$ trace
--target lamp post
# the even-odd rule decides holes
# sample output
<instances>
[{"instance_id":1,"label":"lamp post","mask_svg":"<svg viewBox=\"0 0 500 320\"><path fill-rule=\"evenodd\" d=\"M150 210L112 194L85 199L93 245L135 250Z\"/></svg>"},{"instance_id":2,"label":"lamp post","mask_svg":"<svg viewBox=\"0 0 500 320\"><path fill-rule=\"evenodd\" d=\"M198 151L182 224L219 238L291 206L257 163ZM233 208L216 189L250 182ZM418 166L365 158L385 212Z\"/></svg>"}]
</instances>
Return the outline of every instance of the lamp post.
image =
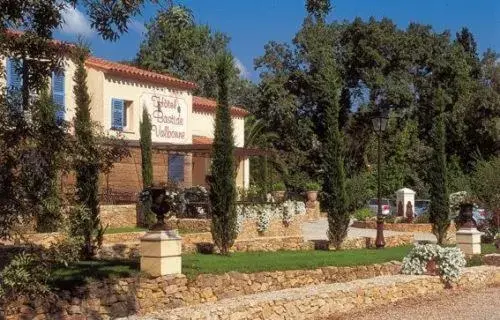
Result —
<instances>
[{"instance_id":1,"label":"lamp post","mask_svg":"<svg viewBox=\"0 0 500 320\"><path fill-rule=\"evenodd\" d=\"M372 119L372 123L374 130L377 135L378 139L377 171L377 181L378 185L377 190L377 200L378 204L377 215L377 231L375 244L377 248L385 248L385 242L383 233L384 229L384 218L382 214L381 193L381 137L387 126L387 122L388 118L387 114L379 111Z\"/></svg>"}]
</instances>

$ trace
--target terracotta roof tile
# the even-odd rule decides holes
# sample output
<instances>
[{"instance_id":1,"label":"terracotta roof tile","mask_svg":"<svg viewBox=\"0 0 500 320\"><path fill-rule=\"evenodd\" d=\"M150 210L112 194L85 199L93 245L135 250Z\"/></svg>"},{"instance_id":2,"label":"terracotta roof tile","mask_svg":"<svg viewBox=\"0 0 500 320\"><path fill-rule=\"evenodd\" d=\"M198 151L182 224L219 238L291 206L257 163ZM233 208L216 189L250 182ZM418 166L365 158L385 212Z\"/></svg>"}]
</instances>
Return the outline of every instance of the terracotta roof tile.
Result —
<instances>
[{"instance_id":1,"label":"terracotta roof tile","mask_svg":"<svg viewBox=\"0 0 500 320\"><path fill-rule=\"evenodd\" d=\"M106 73L139 79L165 85L173 86L184 89L194 89L198 86L195 83L183 80L164 74L149 71L136 67L114 62L95 57L89 57L86 62L86 66L99 69Z\"/></svg>"},{"instance_id":2,"label":"terracotta roof tile","mask_svg":"<svg viewBox=\"0 0 500 320\"><path fill-rule=\"evenodd\" d=\"M211 144L213 143L213 139L208 137L202 136L193 135L192 142L194 144Z\"/></svg>"},{"instance_id":3,"label":"terracotta roof tile","mask_svg":"<svg viewBox=\"0 0 500 320\"><path fill-rule=\"evenodd\" d=\"M197 96L193 96L193 111L213 113L215 113L217 105L217 103L215 100ZM249 113L248 111L242 108L233 106L231 108L231 115L238 117L244 117L248 115Z\"/></svg>"}]
</instances>

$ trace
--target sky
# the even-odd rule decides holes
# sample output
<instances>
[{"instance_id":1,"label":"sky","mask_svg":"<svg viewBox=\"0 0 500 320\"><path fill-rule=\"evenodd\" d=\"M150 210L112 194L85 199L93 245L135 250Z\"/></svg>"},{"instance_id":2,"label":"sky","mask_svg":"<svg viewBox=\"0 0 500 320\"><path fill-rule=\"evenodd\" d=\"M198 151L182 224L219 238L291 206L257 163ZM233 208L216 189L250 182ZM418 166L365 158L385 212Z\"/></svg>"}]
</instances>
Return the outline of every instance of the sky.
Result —
<instances>
[{"instance_id":1,"label":"sky","mask_svg":"<svg viewBox=\"0 0 500 320\"><path fill-rule=\"evenodd\" d=\"M300 28L305 16L305 0L176 0L175 4L182 4L192 9L197 23L208 24L212 29L227 33L231 38L230 47L243 76L257 82L259 77L253 66L254 58L261 56L264 51L264 46L268 41L289 42ZM328 21L343 20L351 21L356 17L367 19L372 16L378 19L385 17L392 19L400 28L406 28L410 22L429 24L438 32L449 30L454 34L465 25L474 35L480 52L484 52L489 47L500 53L500 0L332 0L333 10L329 16ZM56 38L68 41L75 41L80 35L89 40L93 55L112 60L131 60L135 57L146 30L145 26L162 6L149 3L144 6L141 16L134 17L130 24L128 33L121 36L120 40L112 42L102 40L90 27L84 8L69 8L64 14L66 23L61 30L56 33Z\"/></svg>"}]
</instances>

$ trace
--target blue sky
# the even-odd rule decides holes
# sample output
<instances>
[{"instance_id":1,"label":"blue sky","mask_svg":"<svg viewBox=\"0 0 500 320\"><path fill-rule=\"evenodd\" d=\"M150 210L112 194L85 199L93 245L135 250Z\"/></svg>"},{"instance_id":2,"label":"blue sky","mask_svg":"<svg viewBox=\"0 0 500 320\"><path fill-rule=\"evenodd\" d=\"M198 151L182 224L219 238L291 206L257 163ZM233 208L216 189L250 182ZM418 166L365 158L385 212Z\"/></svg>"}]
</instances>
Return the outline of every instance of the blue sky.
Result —
<instances>
[{"instance_id":1,"label":"blue sky","mask_svg":"<svg viewBox=\"0 0 500 320\"><path fill-rule=\"evenodd\" d=\"M245 70L245 75L252 80L258 80L258 73L253 70L253 59L263 54L263 47L270 40L281 41L290 41L300 27L305 15L304 0L177 0L176 3L183 4L192 9L198 23L208 24L214 29L227 33L231 38L230 48ZM366 19L373 16L377 18L387 17L391 19L400 27L404 28L411 22L430 24L438 31L451 30L453 34L463 26L467 26L475 36L480 52L490 48L500 52L500 0L338 0L333 2L334 9L328 20L352 20L358 16ZM118 42L104 41L90 29L83 10L76 9L66 12L67 23L62 31L56 34L57 38L73 42L79 34L83 34L90 42L94 55L113 60L126 60L134 58L137 52L145 30L144 25L153 17L160 7L152 4L147 4L141 16L135 17L131 24L128 34L124 34Z\"/></svg>"}]
</instances>

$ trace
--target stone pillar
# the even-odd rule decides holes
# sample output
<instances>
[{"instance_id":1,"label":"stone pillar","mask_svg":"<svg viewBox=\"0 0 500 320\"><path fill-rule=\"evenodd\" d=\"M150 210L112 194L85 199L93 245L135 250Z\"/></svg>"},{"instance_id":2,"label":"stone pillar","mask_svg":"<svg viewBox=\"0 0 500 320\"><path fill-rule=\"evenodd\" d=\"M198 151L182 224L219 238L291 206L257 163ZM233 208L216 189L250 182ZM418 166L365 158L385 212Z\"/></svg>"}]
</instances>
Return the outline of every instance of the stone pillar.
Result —
<instances>
[{"instance_id":1,"label":"stone pillar","mask_svg":"<svg viewBox=\"0 0 500 320\"><path fill-rule=\"evenodd\" d=\"M403 188L396 191L396 204L398 207L400 202L401 202L403 209L403 217L406 217L407 207L409 201L411 204L412 208L415 208L415 191L412 190L408 188Z\"/></svg>"},{"instance_id":2,"label":"stone pillar","mask_svg":"<svg viewBox=\"0 0 500 320\"><path fill-rule=\"evenodd\" d=\"M170 230L168 231L148 231L145 236L140 239L140 267L141 271L155 277L171 274L181 274L181 250L182 246L180 237L177 230Z\"/></svg>"},{"instance_id":3,"label":"stone pillar","mask_svg":"<svg viewBox=\"0 0 500 320\"><path fill-rule=\"evenodd\" d=\"M464 228L459 229L456 233L456 242L458 247L467 255L472 255L481 254L481 236L483 233L479 231L474 227Z\"/></svg>"}]
</instances>

